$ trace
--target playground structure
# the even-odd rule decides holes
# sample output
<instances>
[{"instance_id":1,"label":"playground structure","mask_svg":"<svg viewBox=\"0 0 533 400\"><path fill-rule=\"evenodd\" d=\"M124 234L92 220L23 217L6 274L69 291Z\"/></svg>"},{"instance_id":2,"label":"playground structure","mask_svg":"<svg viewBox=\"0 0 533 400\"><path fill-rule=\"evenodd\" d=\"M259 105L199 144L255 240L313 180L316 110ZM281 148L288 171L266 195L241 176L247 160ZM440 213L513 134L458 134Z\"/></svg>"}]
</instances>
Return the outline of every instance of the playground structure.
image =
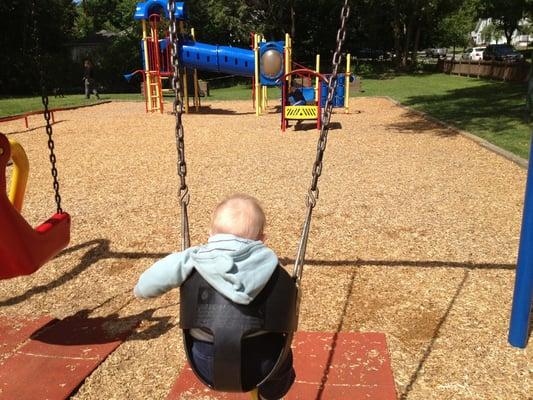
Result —
<instances>
[{"instance_id":1,"label":"playground structure","mask_svg":"<svg viewBox=\"0 0 533 400\"><path fill-rule=\"evenodd\" d=\"M177 3L175 16L179 23L180 34L187 38L182 43L179 50L180 65L183 69L182 82L185 113L189 111L189 71L193 71L194 105L197 110L200 105L197 74L198 70L215 72L253 78L254 96L254 106L258 116L266 106L267 87L281 85L276 81L284 72L290 56L290 51L284 52L286 42L266 42L260 34L253 34L253 49L244 49L228 46L213 45L196 41L194 30L188 35L186 29L186 23L188 19L185 3ZM141 44L141 52L143 63L143 69L124 76L129 80L135 73L142 73L143 77L147 112L163 112L163 92L162 81L168 79L172 75L171 48L168 36L159 39L159 23L163 17L169 19L169 14L166 0L150 0L137 4L134 19L142 22L143 36Z\"/></svg>"},{"instance_id":2,"label":"playground structure","mask_svg":"<svg viewBox=\"0 0 533 400\"><path fill-rule=\"evenodd\" d=\"M321 123L321 111L324 105L323 84L327 84L326 78L318 73L307 69L298 69L288 73L281 78L282 84L282 101L281 124L281 130L285 131L288 125L288 121L293 120L301 121L302 120L315 120L317 129L320 129ZM304 87L293 90L300 91L300 95L304 100L297 101L291 94L290 87L292 87L293 78L297 76L308 83L313 77L319 81L318 88L316 92L314 87Z\"/></svg>"},{"instance_id":3,"label":"playground structure","mask_svg":"<svg viewBox=\"0 0 533 400\"><path fill-rule=\"evenodd\" d=\"M244 77L252 79L252 98L256 115L261 115L268 106L268 87L289 87L293 65L300 65L292 61L292 40L287 33L284 41L266 41L262 34L251 33L251 50L234 47L208 44L197 41L194 28L188 33L186 25L188 18L186 3L177 3L175 15L179 23L180 34L185 38L179 47L179 61L183 70L181 86L183 91L185 114L190 111L189 98L192 90L194 110L198 111L200 104L198 77L198 71L206 71ZM170 42L167 32L162 39L159 25L162 18L169 18L166 0L149 0L137 4L134 19L141 22L143 33L140 47L143 69L124 76L129 80L134 74L141 74L143 78L144 92L147 112L164 112L163 94L171 89L163 89L163 81L169 81L173 73ZM314 90L305 89L308 105L301 110L290 109L284 119L288 120L298 116L302 119L315 119L319 128L319 114L317 110L319 91L324 92L324 88L327 84L327 79L322 79L322 85L319 89L317 77ZM350 55L348 54L345 72L340 78L333 101L334 107L343 108L349 113L349 83L353 78L350 69ZM319 73L321 56L317 55L316 71L308 70ZM319 103L323 107L326 98L322 98Z\"/></svg>"}]
</instances>

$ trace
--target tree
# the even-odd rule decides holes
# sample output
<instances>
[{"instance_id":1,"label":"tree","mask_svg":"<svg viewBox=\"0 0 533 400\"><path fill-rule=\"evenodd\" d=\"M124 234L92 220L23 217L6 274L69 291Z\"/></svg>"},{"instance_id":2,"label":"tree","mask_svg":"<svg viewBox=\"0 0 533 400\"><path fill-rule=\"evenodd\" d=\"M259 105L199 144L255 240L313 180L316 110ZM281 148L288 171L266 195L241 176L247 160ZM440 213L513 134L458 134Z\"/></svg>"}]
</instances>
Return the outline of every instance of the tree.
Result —
<instances>
[{"instance_id":1,"label":"tree","mask_svg":"<svg viewBox=\"0 0 533 400\"><path fill-rule=\"evenodd\" d=\"M481 35L483 42L490 44L493 40L495 40L497 44L498 41L504 33L503 30L500 25L495 25L494 23L490 22L482 29L481 34Z\"/></svg>"},{"instance_id":2,"label":"tree","mask_svg":"<svg viewBox=\"0 0 533 400\"><path fill-rule=\"evenodd\" d=\"M381 20L376 23L390 27L396 62L401 69L407 67L409 54L413 54L413 61L416 61L416 54L420 45L424 32L427 37L431 37L436 29L435 21L441 20L452 13L457 11L463 4L465 0L363 0L367 14L378 14L382 16Z\"/></svg>"},{"instance_id":3,"label":"tree","mask_svg":"<svg viewBox=\"0 0 533 400\"><path fill-rule=\"evenodd\" d=\"M528 19L524 19L522 23L519 24L518 31L521 35L529 35L527 36L533 35L533 21L531 21Z\"/></svg>"},{"instance_id":4,"label":"tree","mask_svg":"<svg viewBox=\"0 0 533 400\"><path fill-rule=\"evenodd\" d=\"M507 44L511 44L512 36L514 32L519 26L519 21L526 16L531 14L533 2L530 0L492 0L482 3L480 16L484 18L491 18L494 24L502 30L506 38Z\"/></svg>"},{"instance_id":5,"label":"tree","mask_svg":"<svg viewBox=\"0 0 533 400\"><path fill-rule=\"evenodd\" d=\"M458 10L446 16L439 21L435 34L438 42L442 45L448 47L453 47L453 52L455 55L455 48L459 46L467 46L470 40L470 33L474 30L477 13L478 1L476 0L466 0Z\"/></svg>"},{"instance_id":6,"label":"tree","mask_svg":"<svg viewBox=\"0 0 533 400\"><path fill-rule=\"evenodd\" d=\"M2 57L0 57L0 91L4 94L19 94L39 91L39 66L36 65L37 59L36 54L40 53L45 69L50 74L48 81L54 81L56 66L62 62L65 54L64 44L71 39L75 10L75 6L71 0L9 0L0 2L0 17L2 21L4 31L9 33L0 36L0 47L2 51Z\"/></svg>"},{"instance_id":7,"label":"tree","mask_svg":"<svg viewBox=\"0 0 533 400\"><path fill-rule=\"evenodd\" d=\"M261 14L243 0L201 0L199 1L187 3L190 8L189 13L191 20L191 26L195 27L199 37L204 41L216 44L228 44L243 47L249 47L250 43L250 33L254 31L259 33Z\"/></svg>"}]
</instances>

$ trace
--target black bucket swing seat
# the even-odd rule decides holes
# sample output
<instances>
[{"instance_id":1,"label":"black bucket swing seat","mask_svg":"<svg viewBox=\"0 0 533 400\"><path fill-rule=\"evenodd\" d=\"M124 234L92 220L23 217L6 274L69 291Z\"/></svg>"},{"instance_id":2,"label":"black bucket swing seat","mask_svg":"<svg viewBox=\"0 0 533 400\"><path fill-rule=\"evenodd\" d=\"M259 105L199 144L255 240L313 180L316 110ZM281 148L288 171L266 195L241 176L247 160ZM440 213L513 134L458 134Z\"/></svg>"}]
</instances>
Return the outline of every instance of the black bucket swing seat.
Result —
<instances>
[{"instance_id":1,"label":"black bucket swing seat","mask_svg":"<svg viewBox=\"0 0 533 400\"><path fill-rule=\"evenodd\" d=\"M194 271L180 288L180 326L183 331L185 349L190 366L200 381L214 390L228 392L247 392L252 390L277 372L289 352L293 334L297 326L297 288L295 278L291 277L282 267L278 266L265 287L250 305L240 305L233 302L215 290L198 272ZM271 371L258 382L248 382L243 377L242 346L243 338L258 331L279 333L283 340L279 350L277 361ZM197 370L192 357L192 342L191 329L201 329L213 335L214 353L213 382L208 382Z\"/></svg>"}]
</instances>

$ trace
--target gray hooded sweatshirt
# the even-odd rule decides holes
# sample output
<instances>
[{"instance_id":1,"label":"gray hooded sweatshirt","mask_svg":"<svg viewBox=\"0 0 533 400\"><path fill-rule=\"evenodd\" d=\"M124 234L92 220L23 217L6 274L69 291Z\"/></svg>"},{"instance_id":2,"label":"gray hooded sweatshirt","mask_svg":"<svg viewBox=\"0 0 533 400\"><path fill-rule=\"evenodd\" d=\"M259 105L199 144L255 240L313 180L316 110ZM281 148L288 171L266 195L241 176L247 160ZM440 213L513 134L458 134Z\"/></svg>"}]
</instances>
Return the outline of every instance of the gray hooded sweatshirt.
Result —
<instances>
[{"instance_id":1,"label":"gray hooded sweatshirt","mask_svg":"<svg viewBox=\"0 0 533 400\"><path fill-rule=\"evenodd\" d=\"M134 291L135 297L146 298L155 297L181 285L194 269L214 288L220 293L234 302L240 304L247 305L257 296L266 285L278 264L278 259L275 253L261 242L242 238L229 234L218 234L210 237L207 244L190 248L182 252L172 254L158 261L141 275Z\"/></svg>"}]
</instances>

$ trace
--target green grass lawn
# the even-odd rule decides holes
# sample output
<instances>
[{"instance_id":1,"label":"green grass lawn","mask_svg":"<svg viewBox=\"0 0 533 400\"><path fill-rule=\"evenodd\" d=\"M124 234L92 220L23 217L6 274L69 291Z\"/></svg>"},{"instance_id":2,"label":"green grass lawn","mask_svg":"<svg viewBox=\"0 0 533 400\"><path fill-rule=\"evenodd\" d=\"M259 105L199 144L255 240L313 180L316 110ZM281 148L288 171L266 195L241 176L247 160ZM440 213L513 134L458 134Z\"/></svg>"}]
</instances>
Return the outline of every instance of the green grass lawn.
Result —
<instances>
[{"instance_id":1,"label":"green grass lawn","mask_svg":"<svg viewBox=\"0 0 533 400\"><path fill-rule=\"evenodd\" d=\"M56 108L94 104L100 101L118 100L123 101L145 101L140 93L114 93L110 94L101 94L98 101L93 95L90 99L86 99L84 95L67 95L63 98L49 97L49 108ZM40 97L5 97L0 99L0 118L2 117L40 110L43 108ZM232 87L216 89L211 90L209 98L201 98L202 102L218 100L222 101L227 100L248 100L252 101L252 93L250 85L237 85ZM269 88L268 93L269 99L277 99L280 95L280 90L276 88ZM172 101L173 97L165 95L165 101Z\"/></svg>"},{"instance_id":2,"label":"green grass lawn","mask_svg":"<svg viewBox=\"0 0 533 400\"><path fill-rule=\"evenodd\" d=\"M525 122L525 104L526 84L511 83L462 77L435 73L436 74L406 75L394 76L388 79L368 79L362 78L362 85L363 93L353 94L357 96L389 96L405 105L427 113L442 121L450 123L462 129L485 139L492 143L526 159L528 156L532 127Z\"/></svg>"},{"instance_id":3,"label":"green grass lawn","mask_svg":"<svg viewBox=\"0 0 533 400\"><path fill-rule=\"evenodd\" d=\"M525 84L510 83L447 75L438 73L390 76L384 79L374 76L370 78L362 78L363 93L352 93L353 96L389 96L405 105L427 113L438 119L451 124L485 139L494 144L524 158L528 158L528 153L532 127L525 122L525 102L526 88ZM41 100L37 97L25 98L0 98L0 117L42 109ZM202 98L203 102L218 100L251 100L251 89L249 85L238 85L233 87L211 90L209 98ZM96 99L86 100L83 95L69 95L64 98L50 97L50 107L54 108L96 103ZM102 94L101 100L144 101L140 94ZM277 99L280 95L279 89L269 89L269 99ZM164 97L170 101L172 97Z\"/></svg>"},{"instance_id":4,"label":"green grass lawn","mask_svg":"<svg viewBox=\"0 0 533 400\"><path fill-rule=\"evenodd\" d=\"M62 98L49 97L49 109L94 104L100 101L119 100L143 100L140 94L112 94L110 95L104 94L100 96L100 100L98 100L92 95L90 99L86 99L84 95L67 95ZM41 101L41 97L5 97L0 99L0 118L7 116L19 114L32 111L42 110L43 106Z\"/></svg>"}]
</instances>

